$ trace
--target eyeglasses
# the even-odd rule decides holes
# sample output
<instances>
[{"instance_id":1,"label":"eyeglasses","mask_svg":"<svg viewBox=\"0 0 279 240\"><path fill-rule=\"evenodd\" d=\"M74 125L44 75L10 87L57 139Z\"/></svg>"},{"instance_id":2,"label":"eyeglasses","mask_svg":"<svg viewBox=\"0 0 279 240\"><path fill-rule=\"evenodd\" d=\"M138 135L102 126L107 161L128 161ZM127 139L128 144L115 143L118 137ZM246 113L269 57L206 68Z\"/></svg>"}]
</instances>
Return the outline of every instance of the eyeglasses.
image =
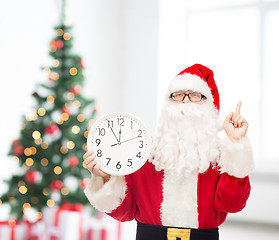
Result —
<instances>
[{"instance_id":1,"label":"eyeglasses","mask_svg":"<svg viewBox=\"0 0 279 240\"><path fill-rule=\"evenodd\" d=\"M170 94L170 98L175 101L183 101L187 95L189 99L192 102L199 102L203 99L207 99L205 98L207 97L202 94L198 92L192 92L188 93L182 92L175 92Z\"/></svg>"}]
</instances>

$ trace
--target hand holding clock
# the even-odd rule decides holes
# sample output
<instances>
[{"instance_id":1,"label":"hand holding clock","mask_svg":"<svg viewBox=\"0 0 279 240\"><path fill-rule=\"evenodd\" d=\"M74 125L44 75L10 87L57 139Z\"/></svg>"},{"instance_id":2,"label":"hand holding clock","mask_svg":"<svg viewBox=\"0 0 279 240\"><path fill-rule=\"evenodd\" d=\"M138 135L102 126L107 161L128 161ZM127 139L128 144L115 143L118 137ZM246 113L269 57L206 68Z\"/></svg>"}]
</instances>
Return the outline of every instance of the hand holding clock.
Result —
<instances>
[{"instance_id":1,"label":"hand holding clock","mask_svg":"<svg viewBox=\"0 0 279 240\"><path fill-rule=\"evenodd\" d=\"M98 163L95 159L94 155L94 151L93 150L89 150L91 151L88 151L83 155L84 163L86 167L93 175L102 177L105 183L106 182L110 180L111 175L108 174L104 172L100 169L100 163Z\"/></svg>"}]
</instances>

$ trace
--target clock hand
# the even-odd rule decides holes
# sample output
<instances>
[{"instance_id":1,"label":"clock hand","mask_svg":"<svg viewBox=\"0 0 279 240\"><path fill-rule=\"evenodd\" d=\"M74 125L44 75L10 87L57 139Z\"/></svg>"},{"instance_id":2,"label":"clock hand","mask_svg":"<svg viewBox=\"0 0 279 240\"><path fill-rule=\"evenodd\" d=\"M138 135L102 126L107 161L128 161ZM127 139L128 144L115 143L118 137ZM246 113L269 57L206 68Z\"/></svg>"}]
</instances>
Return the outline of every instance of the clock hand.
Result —
<instances>
[{"instance_id":1,"label":"clock hand","mask_svg":"<svg viewBox=\"0 0 279 240\"><path fill-rule=\"evenodd\" d=\"M133 138L120 142L120 144L137 138L140 136L138 136Z\"/></svg>"},{"instance_id":2,"label":"clock hand","mask_svg":"<svg viewBox=\"0 0 279 240\"><path fill-rule=\"evenodd\" d=\"M121 144L125 142L130 141L134 139L139 138L139 136L132 138L118 143L116 144L111 145L111 147Z\"/></svg>"},{"instance_id":3,"label":"clock hand","mask_svg":"<svg viewBox=\"0 0 279 240\"><path fill-rule=\"evenodd\" d=\"M119 137L119 143L121 140L121 132L122 134L121 130L121 126L120 124Z\"/></svg>"},{"instance_id":4,"label":"clock hand","mask_svg":"<svg viewBox=\"0 0 279 240\"><path fill-rule=\"evenodd\" d=\"M116 135L113 130L111 126L110 128L116 139L118 143L121 142L117 139Z\"/></svg>"},{"instance_id":5,"label":"clock hand","mask_svg":"<svg viewBox=\"0 0 279 240\"><path fill-rule=\"evenodd\" d=\"M122 144L120 142L112 145L111 146L111 147Z\"/></svg>"}]
</instances>

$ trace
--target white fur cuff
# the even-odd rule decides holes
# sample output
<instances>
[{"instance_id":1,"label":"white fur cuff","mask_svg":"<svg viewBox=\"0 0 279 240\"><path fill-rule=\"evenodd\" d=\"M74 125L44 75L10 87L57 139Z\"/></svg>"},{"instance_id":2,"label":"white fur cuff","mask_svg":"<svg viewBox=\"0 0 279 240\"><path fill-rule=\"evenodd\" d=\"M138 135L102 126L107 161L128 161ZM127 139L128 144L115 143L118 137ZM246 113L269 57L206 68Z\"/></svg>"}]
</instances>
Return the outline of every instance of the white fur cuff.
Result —
<instances>
[{"instance_id":1,"label":"white fur cuff","mask_svg":"<svg viewBox=\"0 0 279 240\"><path fill-rule=\"evenodd\" d=\"M126 184L125 177L121 176L122 177L116 176L111 176L110 180L108 182L104 183L102 177L92 175L92 177L84 192L87 197L89 201L94 207L100 211L110 213L120 205L124 199L127 187Z\"/></svg>"},{"instance_id":2,"label":"white fur cuff","mask_svg":"<svg viewBox=\"0 0 279 240\"><path fill-rule=\"evenodd\" d=\"M237 142L233 142L228 138L223 139L221 142L221 157L219 161L220 170L223 174L223 172L227 172L229 175L234 176L240 178L247 176L251 173L254 168L254 164L252 151L250 142L248 138L249 137L244 137Z\"/></svg>"}]
</instances>

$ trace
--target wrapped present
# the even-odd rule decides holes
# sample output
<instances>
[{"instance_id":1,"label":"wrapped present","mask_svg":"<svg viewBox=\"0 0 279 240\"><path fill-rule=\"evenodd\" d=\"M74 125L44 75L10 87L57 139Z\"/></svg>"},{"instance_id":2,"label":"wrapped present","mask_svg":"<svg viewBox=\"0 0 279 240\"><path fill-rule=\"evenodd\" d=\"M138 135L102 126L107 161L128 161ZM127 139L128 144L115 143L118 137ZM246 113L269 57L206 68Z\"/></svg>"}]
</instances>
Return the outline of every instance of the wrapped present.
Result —
<instances>
[{"instance_id":1,"label":"wrapped present","mask_svg":"<svg viewBox=\"0 0 279 240\"><path fill-rule=\"evenodd\" d=\"M135 220L127 222L119 222L105 214L99 214L95 219L91 221L91 226L87 233L87 238L84 239L89 240L128 240L135 239L136 237L136 232L137 224Z\"/></svg>"},{"instance_id":2,"label":"wrapped present","mask_svg":"<svg viewBox=\"0 0 279 240\"><path fill-rule=\"evenodd\" d=\"M32 223L28 221L23 221L19 222L15 221L4 221L0 222L0 239L3 240L41 240L43 235L44 229L44 225L43 223L39 221L34 223Z\"/></svg>"},{"instance_id":3,"label":"wrapped present","mask_svg":"<svg viewBox=\"0 0 279 240\"><path fill-rule=\"evenodd\" d=\"M120 228L121 228L120 235L120 239L123 240L127 240L136 239L136 232L137 224L135 220L132 221L124 222L121 223Z\"/></svg>"},{"instance_id":4,"label":"wrapped present","mask_svg":"<svg viewBox=\"0 0 279 240\"><path fill-rule=\"evenodd\" d=\"M91 219L89 228L87 230L86 240L121 240L121 223L106 215L101 213L99 213L96 217L92 218Z\"/></svg>"},{"instance_id":5,"label":"wrapped present","mask_svg":"<svg viewBox=\"0 0 279 240\"><path fill-rule=\"evenodd\" d=\"M86 240L109 240L108 231L104 225L101 219L95 218L93 219L91 219L89 228L87 229Z\"/></svg>"},{"instance_id":6,"label":"wrapped present","mask_svg":"<svg viewBox=\"0 0 279 240\"><path fill-rule=\"evenodd\" d=\"M83 221L82 213L83 207L81 204L77 204L63 203L60 207L56 207L44 209L43 214L43 219L45 223L47 239L50 240L82 240Z\"/></svg>"},{"instance_id":7,"label":"wrapped present","mask_svg":"<svg viewBox=\"0 0 279 240\"><path fill-rule=\"evenodd\" d=\"M3 221L1 222L0 223L0 239L3 240L27 240L28 232L28 227L26 223L22 222L20 223L16 221Z\"/></svg>"},{"instance_id":8,"label":"wrapped present","mask_svg":"<svg viewBox=\"0 0 279 240\"><path fill-rule=\"evenodd\" d=\"M35 222L24 221L27 225L27 230L28 228L27 235L27 239L30 240L44 240L45 225L43 221L39 220Z\"/></svg>"},{"instance_id":9,"label":"wrapped present","mask_svg":"<svg viewBox=\"0 0 279 240\"><path fill-rule=\"evenodd\" d=\"M7 221L1 221L0 224L0 239L7 239L7 240L9 239L14 240L15 238L15 230L16 222L14 221L11 222Z\"/></svg>"},{"instance_id":10,"label":"wrapped present","mask_svg":"<svg viewBox=\"0 0 279 240\"><path fill-rule=\"evenodd\" d=\"M103 229L98 230L94 229L93 231L93 229L89 229L87 234L87 238L85 239L90 240L106 240L110 239L108 237L107 230L103 228Z\"/></svg>"}]
</instances>

